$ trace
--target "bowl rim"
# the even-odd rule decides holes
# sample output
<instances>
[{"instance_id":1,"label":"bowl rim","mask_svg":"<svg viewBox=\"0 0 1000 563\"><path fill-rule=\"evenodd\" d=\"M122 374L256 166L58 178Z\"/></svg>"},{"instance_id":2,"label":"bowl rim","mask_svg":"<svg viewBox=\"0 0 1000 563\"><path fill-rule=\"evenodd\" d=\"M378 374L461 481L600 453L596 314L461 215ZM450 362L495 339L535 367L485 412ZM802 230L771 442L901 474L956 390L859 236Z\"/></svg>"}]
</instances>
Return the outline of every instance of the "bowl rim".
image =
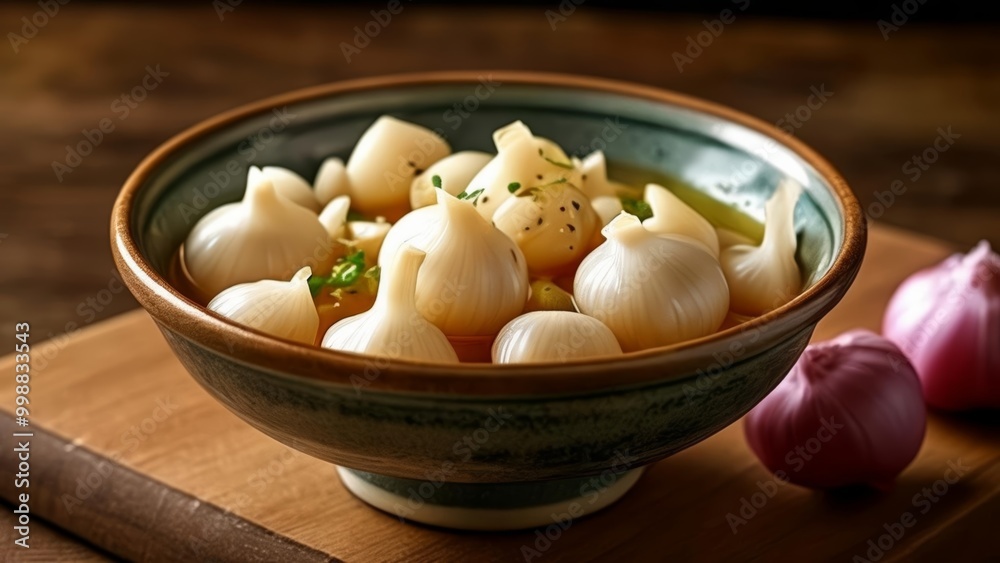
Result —
<instances>
[{"instance_id":1,"label":"bowl rim","mask_svg":"<svg viewBox=\"0 0 1000 563\"><path fill-rule=\"evenodd\" d=\"M808 330L843 297L858 271L865 251L867 227L862 208L846 182L831 164L802 142L773 125L729 107L665 89L603 78L538 72L473 70L412 73L346 80L299 89L253 102L211 117L179 133L151 152L127 178L114 204L111 219L111 244L114 261L128 288L158 324L185 339L245 365L317 384L351 385L357 393L368 390L498 396L593 392L611 388L688 379L709 369L714 354L737 345L746 346L744 361L801 331ZM499 365L483 363L446 364L386 358L330 350L277 338L228 320L187 298L164 279L141 254L132 227L134 205L143 186L168 159L191 144L240 121L285 106L336 95L393 87L411 87L476 83L486 75L506 84L569 88L625 96L688 109L744 126L778 142L811 166L828 183L840 213L843 241L826 274L787 304L739 325L701 338L610 358L593 358L564 363Z\"/></svg>"}]
</instances>

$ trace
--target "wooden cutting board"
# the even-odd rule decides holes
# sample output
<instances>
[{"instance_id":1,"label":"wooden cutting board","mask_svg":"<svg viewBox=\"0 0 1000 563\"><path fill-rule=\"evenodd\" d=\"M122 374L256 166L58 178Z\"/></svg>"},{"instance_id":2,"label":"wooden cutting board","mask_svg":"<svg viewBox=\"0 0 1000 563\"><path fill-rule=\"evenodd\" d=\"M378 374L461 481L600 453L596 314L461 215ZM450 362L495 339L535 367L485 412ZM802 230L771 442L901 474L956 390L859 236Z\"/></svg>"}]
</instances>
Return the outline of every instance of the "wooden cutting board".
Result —
<instances>
[{"instance_id":1,"label":"wooden cutting board","mask_svg":"<svg viewBox=\"0 0 1000 563\"><path fill-rule=\"evenodd\" d=\"M132 559L239 561L468 561L725 560L759 558L789 561L899 559L915 557L927 561L1000 558L995 534L1000 512L1000 423L995 416L931 416L925 444L919 455L888 493L861 491L824 494L776 482L748 451L739 422L690 449L651 466L631 492L610 509L561 529L507 533L458 533L403 523L362 503L344 490L331 466L292 450L257 432L208 396L183 370L144 311L136 311L34 347L30 428L13 425L13 383L0 388L0 433L31 431L30 501L33 518L41 517L116 554ZM815 338L823 340L852 327L878 329L885 302L902 278L952 252L942 243L875 225L862 271L846 299L821 323ZM6 476L0 480L0 495L13 502L14 448L5 446L0 453ZM954 466L965 468L956 483L946 484ZM0 360L3 373L13 373L13 356Z\"/></svg>"}]
</instances>

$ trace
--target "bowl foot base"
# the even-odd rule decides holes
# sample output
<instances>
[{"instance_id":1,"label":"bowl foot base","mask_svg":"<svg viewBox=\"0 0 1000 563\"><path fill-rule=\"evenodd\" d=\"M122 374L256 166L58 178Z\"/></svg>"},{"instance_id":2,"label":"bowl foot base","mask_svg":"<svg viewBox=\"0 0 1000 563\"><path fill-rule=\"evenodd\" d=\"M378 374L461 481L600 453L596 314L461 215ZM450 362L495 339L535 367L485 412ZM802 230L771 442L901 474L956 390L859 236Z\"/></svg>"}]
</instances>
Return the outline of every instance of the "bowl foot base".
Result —
<instances>
[{"instance_id":1,"label":"bowl foot base","mask_svg":"<svg viewBox=\"0 0 1000 563\"><path fill-rule=\"evenodd\" d=\"M553 481L473 484L426 481L390 477L337 466L337 470L344 486L361 500L404 521L410 521L447 528L486 531L515 530L551 525L566 527L568 521L599 511L617 501L636 483L644 468L615 473L609 470L599 475Z\"/></svg>"}]
</instances>

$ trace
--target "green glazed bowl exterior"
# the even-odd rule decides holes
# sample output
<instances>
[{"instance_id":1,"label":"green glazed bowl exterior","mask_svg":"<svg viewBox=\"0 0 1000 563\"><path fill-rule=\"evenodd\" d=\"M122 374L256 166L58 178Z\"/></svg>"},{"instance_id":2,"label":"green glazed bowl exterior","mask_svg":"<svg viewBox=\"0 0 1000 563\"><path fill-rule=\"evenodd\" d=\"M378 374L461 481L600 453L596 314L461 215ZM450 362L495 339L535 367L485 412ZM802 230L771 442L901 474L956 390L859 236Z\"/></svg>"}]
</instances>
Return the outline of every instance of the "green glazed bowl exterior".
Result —
<instances>
[{"instance_id":1,"label":"green glazed bowl exterior","mask_svg":"<svg viewBox=\"0 0 1000 563\"><path fill-rule=\"evenodd\" d=\"M737 420L777 385L804 349L818 320L840 300L858 272L865 244L865 223L857 202L838 173L809 149L773 127L729 109L662 90L590 78L511 72L459 72L399 76L343 82L287 94L221 115L174 138L147 158L127 181L112 213L112 250L126 284L152 316L182 363L208 392L251 425L287 445L341 466L385 476L464 483L504 483L569 478L600 473L612 466L638 468L694 444ZM572 364L495 366L482 364L442 365L378 359L314 348L273 338L215 315L179 293L166 280L172 255L198 219L216 207L240 199L249 165L280 165L311 179L325 156L346 158L362 131L381 114L390 114L438 130L456 150L490 150L491 131L519 118L578 157L601 148L615 165L665 173L757 218L779 178L791 175L806 189L795 216L806 287L797 299L760 318L702 339L616 358Z\"/></svg>"}]
</instances>

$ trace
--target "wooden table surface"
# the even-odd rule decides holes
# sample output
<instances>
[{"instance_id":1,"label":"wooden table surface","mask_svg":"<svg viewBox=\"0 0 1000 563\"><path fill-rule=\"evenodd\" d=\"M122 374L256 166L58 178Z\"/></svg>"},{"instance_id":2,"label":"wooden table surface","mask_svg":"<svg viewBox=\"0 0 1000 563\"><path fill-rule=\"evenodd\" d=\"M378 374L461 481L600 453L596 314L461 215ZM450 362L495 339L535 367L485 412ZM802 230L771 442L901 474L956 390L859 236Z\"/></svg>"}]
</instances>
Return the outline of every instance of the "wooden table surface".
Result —
<instances>
[{"instance_id":1,"label":"wooden table surface","mask_svg":"<svg viewBox=\"0 0 1000 563\"><path fill-rule=\"evenodd\" d=\"M884 40L874 21L829 23L754 18L752 4L680 72L671 56L703 29L702 17L600 11L582 4L553 30L543 8L446 8L406 3L383 30L348 63L340 49L371 17L366 8L260 7L245 2L220 18L210 1L171 9L136 5L97 6L74 2L63 6L26 42L0 47L0 315L0 327L30 320L36 337L61 337L71 322L84 327L137 306L126 292L116 293L109 303L96 300L103 288L118 288L108 249L107 228L110 206L121 182L144 155L170 136L224 109L287 90L340 79L416 70L502 68L588 74L645 83L712 99L776 123L806 104L814 87L834 93L793 130L840 169L867 207L897 179L907 187L878 218L882 221L912 229L967 247L984 237L1000 247L1000 172L995 163L1000 144L1000 48L995 27L905 25ZM52 163L67 161L67 146L78 144L105 119L115 126L78 165L58 178ZM0 31L19 33L38 8L34 3L0 6ZM950 129L958 138L918 175L909 160L932 147L940 129ZM159 68L164 79L132 108L119 98L141 84L149 68Z\"/></svg>"}]
</instances>

